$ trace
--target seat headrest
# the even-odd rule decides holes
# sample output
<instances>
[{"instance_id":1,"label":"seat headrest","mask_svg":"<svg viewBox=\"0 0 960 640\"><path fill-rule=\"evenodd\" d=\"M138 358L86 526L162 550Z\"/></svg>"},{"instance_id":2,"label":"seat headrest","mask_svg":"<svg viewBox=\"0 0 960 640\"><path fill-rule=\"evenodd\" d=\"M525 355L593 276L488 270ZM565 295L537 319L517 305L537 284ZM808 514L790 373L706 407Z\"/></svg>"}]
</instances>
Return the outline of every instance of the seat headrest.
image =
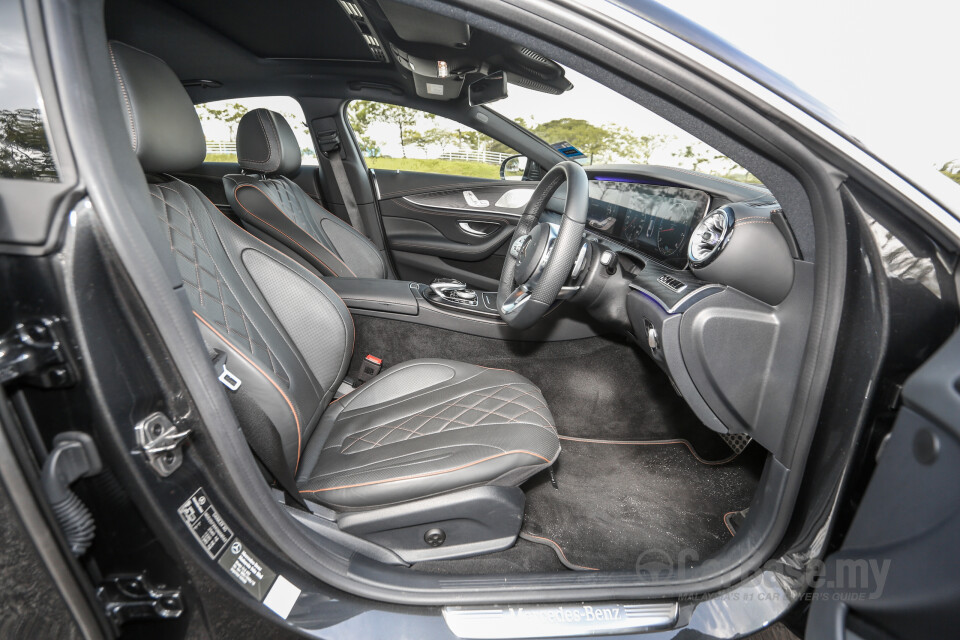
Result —
<instances>
[{"instance_id":1,"label":"seat headrest","mask_svg":"<svg viewBox=\"0 0 960 640\"><path fill-rule=\"evenodd\" d=\"M297 171L301 163L301 152L295 136L290 126L282 115L264 108L259 108L247 112L241 119L238 126L236 145L239 164L241 168L265 174L277 174L288 175Z\"/></svg>"},{"instance_id":2,"label":"seat headrest","mask_svg":"<svg viewBox=\"0 0 960 640\"><path fill-rule=\"evenodd\" d=\"M112 41L107 44L118 83L118 91L131 139L131 143L144 171L148 173L176 172L191 169L202 163L206 153L205 140L199 117L189 96L174 72L159 58L120 42Z\"/></svg>"}]
</instances>

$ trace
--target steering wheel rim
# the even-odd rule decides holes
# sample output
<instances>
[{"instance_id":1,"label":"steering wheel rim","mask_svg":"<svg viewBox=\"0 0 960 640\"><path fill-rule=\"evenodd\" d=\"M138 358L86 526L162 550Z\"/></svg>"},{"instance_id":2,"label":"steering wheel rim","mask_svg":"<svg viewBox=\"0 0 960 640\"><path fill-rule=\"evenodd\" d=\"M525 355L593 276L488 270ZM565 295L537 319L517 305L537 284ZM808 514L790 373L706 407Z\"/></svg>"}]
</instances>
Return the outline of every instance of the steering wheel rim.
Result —
<instances>
[{"instance_id":1,"label":"steering wheel rim","mask_svg":"<svg viewBox=\"0 0 960 640\"><path fill-rule=\"evenodd\" d=\"M502 269L497 298L497 310L502 319L512 327L522 329L530 327L545 314L556 300L571 272L582 243L582 235L586 224L588 207L588 178L582 166L572 161L563 161L551 168L538 184L517 225ZM561 224L538 223L548 201L563 182L567 182L567 194ZM525 281L517 282L519 264L519 275Z\"/></svg>"}]
</instances>

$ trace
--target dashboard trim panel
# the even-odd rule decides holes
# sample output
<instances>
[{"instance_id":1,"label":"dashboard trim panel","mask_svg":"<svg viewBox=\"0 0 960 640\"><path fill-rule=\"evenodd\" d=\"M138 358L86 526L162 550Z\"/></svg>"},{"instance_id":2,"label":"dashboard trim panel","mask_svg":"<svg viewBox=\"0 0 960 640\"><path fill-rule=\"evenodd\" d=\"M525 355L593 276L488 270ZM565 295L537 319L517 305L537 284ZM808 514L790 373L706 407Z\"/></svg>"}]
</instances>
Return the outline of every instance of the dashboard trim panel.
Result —
<instances>
[{"instance_id":1,"label":"dashboard trim panel","mask_svg":"<svg viewBox=\"0 0 960 640\"><path fill-rule=\"evenodd\" d=\"M718 293L726 288L724 285L706 283L690 292L685 295L672 305L668 305L657 295L634 281L632 281L627 284L630 288L649 297L663 308L667 313L672 315L681 313L693 304L714 293Z\"/></svg>"}]
</instances>

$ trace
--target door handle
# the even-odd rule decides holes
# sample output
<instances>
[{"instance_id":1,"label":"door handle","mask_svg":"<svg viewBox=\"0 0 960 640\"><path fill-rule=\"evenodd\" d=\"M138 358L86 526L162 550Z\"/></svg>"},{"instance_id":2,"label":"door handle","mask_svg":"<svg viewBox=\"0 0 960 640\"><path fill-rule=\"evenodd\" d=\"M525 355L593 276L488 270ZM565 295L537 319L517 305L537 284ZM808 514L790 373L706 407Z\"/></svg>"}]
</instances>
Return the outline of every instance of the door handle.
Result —
<instances>
[{"instance_id":1,"label":"door handle","mask_svg":"<svg viewBox=\"0 0 960 640\"><path fill-rule=\"evenodd\" d=\"M499 229L500 225L495 223L468 221L459 221L458 224L459 228L466 234L477 237L484 237L489 235Z\"/></svg>"}]
</instances>

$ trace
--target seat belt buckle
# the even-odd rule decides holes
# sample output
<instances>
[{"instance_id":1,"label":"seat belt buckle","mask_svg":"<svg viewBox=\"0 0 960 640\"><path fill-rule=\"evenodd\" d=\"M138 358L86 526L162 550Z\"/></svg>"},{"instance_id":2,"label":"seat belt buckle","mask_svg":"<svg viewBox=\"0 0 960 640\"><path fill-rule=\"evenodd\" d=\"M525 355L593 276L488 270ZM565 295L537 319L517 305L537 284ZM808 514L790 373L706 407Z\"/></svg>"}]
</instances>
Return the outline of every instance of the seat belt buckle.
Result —
<instances>
[{"instance_id":1,"label":"seat belt buckle","mask_svg":"<svg viewBox=\"0 0 960 640\"><path fill-rule=\"evenodd\" d=\"M361 363L361 367L358 376L359 381L363 384L381 372L382 364L382 359L371 354L367 354Z\"/></svg>"},{"instance_id":2,"label":"seat belt buckle","mask_svg":"<svg viewBox=\"0 0 960 640\"><path fill-rule=\"evenodd\" d=\"M229 371L224 363L222 366L222 371L218 377L218 380L231 391L237 391L243 382L235 375Z\"/></svg>"}]
</instances>

